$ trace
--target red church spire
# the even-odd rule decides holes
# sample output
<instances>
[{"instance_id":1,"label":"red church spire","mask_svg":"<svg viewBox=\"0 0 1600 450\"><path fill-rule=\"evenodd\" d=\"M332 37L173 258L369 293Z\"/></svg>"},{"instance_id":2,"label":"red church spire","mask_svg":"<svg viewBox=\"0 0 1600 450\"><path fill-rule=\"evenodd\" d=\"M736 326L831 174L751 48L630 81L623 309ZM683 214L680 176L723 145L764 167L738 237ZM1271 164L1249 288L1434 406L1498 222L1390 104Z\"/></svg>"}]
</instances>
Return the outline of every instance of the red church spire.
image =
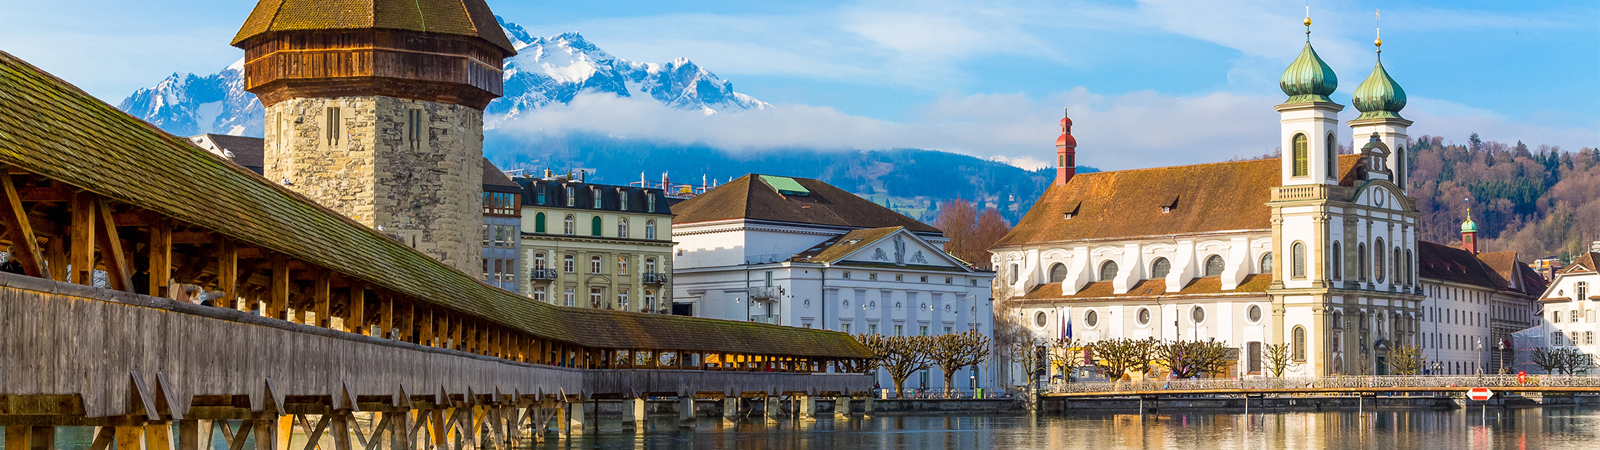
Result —
<instances>
[{"instance_id":1,"label":"red church spire","mask_svg":"<svg viewBox=\"0 0 1600 450\"><path fill-rule=\"evenodd\" d=\"M1065 185L1076 173L1075 155L1076 141L1071 132L1072 121L1064 109L1064 116L1060 122L1062 133L1056 142L1058 157L1057 177L1054 182L1055 185Z\"/></svg>"}]
</instances>

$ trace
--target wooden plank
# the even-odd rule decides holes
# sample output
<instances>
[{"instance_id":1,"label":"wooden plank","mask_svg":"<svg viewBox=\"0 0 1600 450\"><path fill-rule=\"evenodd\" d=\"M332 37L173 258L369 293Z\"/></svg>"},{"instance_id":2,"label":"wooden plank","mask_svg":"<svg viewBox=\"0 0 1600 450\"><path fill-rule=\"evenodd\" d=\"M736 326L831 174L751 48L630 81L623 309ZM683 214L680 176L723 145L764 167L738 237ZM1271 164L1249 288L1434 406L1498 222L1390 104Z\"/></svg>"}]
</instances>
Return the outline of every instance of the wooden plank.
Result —
<instances>
[{"instance_id":1,"label":"wooden plank","mask_svg":"<svg viewBox=\"0 0 1600 450\"><path fill-rule=\"evenodd\" d=\"M385 338L390 338L395 326L395 303L392 293L385 295L380 295L380 304L379 329L380 337ZM393 337L398 338L398 336Z\"/></svg>"},{"instance_id":2,"label":"wooden plank","mask_svg":"<svg viewBox=\"0 0 1600 450\"><path fill-rule=\"evenodd\" d=\"M217 249L216 253L218 269L218 288L223 294L222 300L215 306L226 308L237 309L239 271L237 246L231 239L218 235L216 241Z\"/></svg>"},{"instance_id":3,"label":"wooden plank","mask_svg":"<svg viewBox=\"0 0 1600 450\"><path fill-rule=\"evenodd\" d=\"M132 280L133 271L124 252L123 247L109 201L103 197L97 197L97 208L100 221L96 230L98 238L101 243L101 258L106 270L110 287L116 290L127 292L132 292L134 288Z\"/></svg>"},{"instance_id":4,"label":"wooden plank","mask_svg":"<svg viewBox=\"0 0 1600 450\"><path fill-rule=\"evenodd\" d=\"M93 440L87 450L108 450L115 441L115 431L116 427L96 427Z\"/></svg>"},{"instance_id":5,"label":"wooden plank","mask_svg":"<svg viewBox=\"0 0 1600 450\"><path fill-rule=\"evenodd\" d=\"M348 303L344 310L346 315L344 319L346 331L365 335L370 334L366 322L365 293L365 284L359 281L352 281L349 288Z\"/></svg>"},{"instance_id":6,"label":"wooden plank","mask_svg":"<svg viewBox=\"0 0 1600 450\"><path fill-rule=\"evenodd\" d=\"M272 280L269 289L268 307L265 312L266 316L288 321L287 312L291 282L288 258L281 254L273 254L272 259Z\"/></svg>"},{"instance_id":7,"label":"wooden plank","mask_svg":"<svg viewBox=\"0 0 1600 450\"><path fill-rule=\"evenodd\" d=\"M174 444L171 434L172 427L170 422L160 421L158 422L150 422L145 425L145 450L175 450Z\"/></svg>"},{"instance_id":8,"label":"wooden plank","mask_svg":"<svg viewBox=\"0 0 1600 450\"><path fill-rule=\"evenodd\" d=\"M49 272L51 279L57 281L67 281L68 277L67 268L70 263L66 245L67 239L65 236L59 236L48 237L49 241L45 245L45 258L46 268Z\"/></svg>"},{"instance_id":9,"label":"wooden plank","mask_svg":"<svg viewBox=\"0 0 1600 450\"><path fill-rule=\"evenodd\" d=\"M35 277L43 277L46 272L42 255L33 228L19 197L11 175L7 174L0 174L0 184L3 188L5 198L0 203L0 221L4 222L14 249L13 255L23 266L24 274Z\"/></svg>"},{"instance_id":10,"label":"wooden plank","mask_svg":"<svg viewBox=\"0 0 1600 450\"><path fill-rule=\"evenodd\" d=\"M86 192L76 194L71 204L71 273L69 282L88 285L92 283L93 259L95 251L95 220L94 209L96 205L94 194Z\"/></svg>"},{"instance_id":11,"label":"wooden plank","mask_svg":"<svg viewBox=\"0 0 1600 450\"><path fill-rule=\"evenodd\" d=\"M210 244L214 242L215 239L211 232L197 231L185 231L181 232L176 232L172 233L172 242L175 244L187 244L191 245Z\"/></svg>"},{"instance_id":12,"label":"wooden plank","mask_svg":"<svg viewBox=\"0 0 1600 450\"><path fill-rule=\"evenodd\" d=\"M315 314L316 326L327 328L331 327L331 318L329 317L331 306L331 283L333 272L329 270L320 268L315 271L316 277L312 293L313 301L313 310Z\"/></svg>"},{"instance_id":13,"label":"wooden plank","mask_svg":"<svg viewBox=\"0 0 1600 450\"><path fill-rule=\"evenodd\" d=\"M115 429L116 450L143 450L143 440L144 428L137 426L117 426Z\"/></svg>"},{"instance_id":14,"label":"wooden plank","mask_svg":"<svg viewBox=\"0 0 1600 450\"><path fill-rule=\"evenodd\" d=\"M167 290L172 274L172 244L171 240L172 228L172 219L161 217L154 221L149 228L150 241L148 246L149 258L149 282L148 295L159 297L166 297L170 295Z\"/></svg>"}]
</instances>

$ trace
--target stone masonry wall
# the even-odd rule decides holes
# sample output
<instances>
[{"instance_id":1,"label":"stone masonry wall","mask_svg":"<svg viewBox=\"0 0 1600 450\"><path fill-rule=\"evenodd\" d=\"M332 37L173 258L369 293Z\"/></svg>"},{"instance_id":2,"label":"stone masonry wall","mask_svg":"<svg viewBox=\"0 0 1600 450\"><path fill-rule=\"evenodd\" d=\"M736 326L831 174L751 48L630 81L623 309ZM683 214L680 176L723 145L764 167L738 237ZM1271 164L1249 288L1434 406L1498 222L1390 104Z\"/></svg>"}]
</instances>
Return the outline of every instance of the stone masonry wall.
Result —
<instances>
[{"instance_id":1,"label":"stone masonry wall","mask_svg":"<svg viewBox=\"0 0 1600 450\"><path fill-rule=\"evenodd\" d=\"M287 180L290 188L365 225L370 226L453 267L476 276L480 270L482 208L482 111L454 104L371 96L359 97L290 99L268 107L267 116L264 174L271 181ZM411 139L412 110L420 112L419 139ZM330 124L330 107L338 109L338 123Z\"/></svg>"}]
</instances>

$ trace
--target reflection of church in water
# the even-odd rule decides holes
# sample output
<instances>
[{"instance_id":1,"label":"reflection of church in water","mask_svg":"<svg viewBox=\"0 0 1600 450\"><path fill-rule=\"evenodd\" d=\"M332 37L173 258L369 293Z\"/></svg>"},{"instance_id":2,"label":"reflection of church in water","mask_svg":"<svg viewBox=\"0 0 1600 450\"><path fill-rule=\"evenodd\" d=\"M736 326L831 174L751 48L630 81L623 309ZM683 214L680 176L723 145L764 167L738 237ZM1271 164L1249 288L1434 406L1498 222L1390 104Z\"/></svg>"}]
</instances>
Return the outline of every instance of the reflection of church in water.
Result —
<instances>
[{"instance_id":1,"label":"reflection of church in water","mask_svg":"<svg viewBox=\"0 0 1600 450\"><path fill-rule=\"evenodd\" d=\"M1472 221L1463 225L1464 250L1417 240L1418 210L1406 191L1407 127L1413 123L1400 116L1406 94L1379 63L1354 92L1353 102L1360 115L1345 123L1353 130L1355 155L1337 154L1340 105L1330 98L1337 86L1336 74L1315 52L1309 40L1279 81L1288 99L1274 108L1280 112L1282 158L1079 174L1075 174L1076 146L1070 118L1063 118L1057 144L1059 177L1014 229L993 248L998 287L1019 307L1019 319L1039 336L1054 340L1065 334L1087 342L1103 339L1218 340L1240 351L1233 367L1217 377L1262 375L1265 344L1290 343L1293 375L1386 374L1389 350L1401 344L1420 345L1436 365L1429 372L1470 373L1484 367L1493 372L1507 354L1495 349L1512 331L1527 328L1542 281L1511 252L1477 254Z\"/></svg>"}]
</instances>

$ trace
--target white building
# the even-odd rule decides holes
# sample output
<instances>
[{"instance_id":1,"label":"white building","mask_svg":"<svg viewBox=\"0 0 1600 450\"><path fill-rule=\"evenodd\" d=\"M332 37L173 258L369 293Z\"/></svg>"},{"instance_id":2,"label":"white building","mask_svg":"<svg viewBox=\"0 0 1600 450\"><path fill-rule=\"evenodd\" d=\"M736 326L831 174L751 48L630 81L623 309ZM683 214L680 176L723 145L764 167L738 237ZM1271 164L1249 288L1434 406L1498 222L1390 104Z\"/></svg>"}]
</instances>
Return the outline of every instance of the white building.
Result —
<instances>
[{"instance_id":1,"label":"white building","mask_svg":"<svg viewBox=\"0 0 1600 450\"><path fill-rule=\"evenodd\" d=\"M992 331L991 273L975 269L940 250L946 239L939 230L818 180L750 174L671 207L675 214L674 300L700 317L755 321L807 328L820 328L855 334L928 335L977 330L988 336ZM906 388L942 388L942 375L935 369L908 379ZM961 389L988 386L989 370L982 368L956 376ZM891 386L887 375L880 375L880 385Z\"/></svg>"},{"instance_id":2,"label":"white building","mask_svg":"<svg viewBox=\"0 0 1600 450\"><path fill-rule=\"evenodd\" d=\"M1355 91L1352 101L1362 114L1346 123L1356 138L1354 155L1337 155L1340 106L1329 97L1338 88L1335 74L1308 43L1279 83L1288 98L1278 106L1284 158L1079 174L1074 173L1079 154L1069 118L1061 120L1062 134L1057 140L1058 178L1013 230L991 249L1001 277L998 296L1020 308L1020 318L1040 337L1057 340L1070 330L1071 337L1090 342L1103 339L1216 340L1239 350L1238 360L1215 377L1262 375L1265 345L1289 344L1292 363L1287 375L1387 374L1389 351L1400 344L1437 348L1452 373L1467 373L1491 362L1494 338L1517 328L1510 318L1526 315L1533 298L1514 254L1495 256L1496 266L1489 268L1470 251L1435 251L1419 253L1416 200L1406 195L1407 129L1412 122L1399 116L1406 94L1379 63ZM1418 268L1469 264L1476 275L1504 270L1505 277L1430 278ZM1485 352L1467 345L1474 337L1485 341ZM1164 376L1163 371L1128 376ZM1499 316L1496 307L1511 308Z\"/></svg>"},{"instance_id":3,"label":"white building","mask_svg":"<svg viewBox=\"0 0 1600 450\"><path fill-rule=\"evenodd\" d=\"M1600 241L1596 241L1591 250L1574 258L1571 265L1556 274L1538 300L1542 309L1543 324L1536 328L1543 339L1542 345L1552 347L1573 347L1588 355L1591 361L1600 361L1600 344L1596 344L1596 335L1600 330L1600 324L1597 324L1596 305L1600 303ZM1533 372L1539 369L1518 367Z\"/></svg>"}]
</instances>

